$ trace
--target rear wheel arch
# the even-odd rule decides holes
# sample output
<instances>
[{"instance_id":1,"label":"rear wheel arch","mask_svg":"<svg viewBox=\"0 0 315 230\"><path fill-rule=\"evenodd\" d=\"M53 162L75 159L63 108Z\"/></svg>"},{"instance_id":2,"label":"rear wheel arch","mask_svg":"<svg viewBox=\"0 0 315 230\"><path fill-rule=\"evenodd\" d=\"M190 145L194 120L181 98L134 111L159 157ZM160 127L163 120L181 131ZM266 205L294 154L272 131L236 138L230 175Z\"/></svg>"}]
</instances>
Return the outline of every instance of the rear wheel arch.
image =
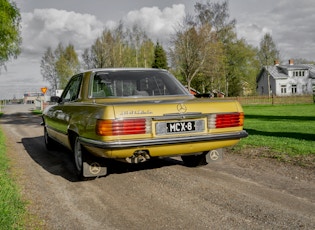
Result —
<instances>
[{"instance_id":1,"label":"rear wheel arch","mask_svg":"<svg viewBox=\"0 0 315 230\"><path fill-rule=\"evenodd\" d=\"M68 137L69 141L72 151L74 150L74 146L76 138L80 135L78 133L72 130L68 130Z\"/></svg>"}]
</instances>

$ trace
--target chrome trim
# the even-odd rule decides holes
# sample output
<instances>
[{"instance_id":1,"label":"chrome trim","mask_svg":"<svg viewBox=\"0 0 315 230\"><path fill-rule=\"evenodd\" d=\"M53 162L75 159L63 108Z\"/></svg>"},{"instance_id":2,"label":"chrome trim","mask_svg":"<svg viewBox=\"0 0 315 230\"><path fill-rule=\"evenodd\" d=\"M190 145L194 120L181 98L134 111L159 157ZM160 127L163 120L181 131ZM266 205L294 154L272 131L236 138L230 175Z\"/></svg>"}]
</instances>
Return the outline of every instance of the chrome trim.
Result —
<instances>
[{"instance_id":1,"label":"chrome trim","mask_svg":"<svg viewBox=\"0 0 315 230\"><path fill-rule=\"evenodd\" d=\"M183 114L175 113L164 114L163 116L156 117L152 117L152 120L157 121L169 120L182 119L188 119L199 118L203 118L207 116L206 114L203 114L199 112L195 112L193 113L187 113Z\"/></svg>"},{"instance_id":2,"label":"chrome trim","mask_svg":"<svg viewBox=\"0 0 315 230\"><path fill-rule=\"evenodd\" d=\"M168 132L167 123L179 123L177 124L184 122L193 122L194 126L195 129L191 131L179 132L178 131L177 134L186 133L199 133L204 131L205 129L205 121L200 119L196 120L185 120L170 122L157 122L155 125L156 135L172 135L176 134L176 132Z\"/></svg>"},{"instance_id":3,"label":"chrome trim","mask_svg":"<svg viewBox=\"0 0 315 230\"><path fill-rule=\"evenodd\" d=\"M177 144L181 143L200 142L210 141L229 140L233 140L247 137L248 133L244 130L242 131L233 133L223 134L218 134L198 136L188 136L182 137L166 138L162 138L146 140L134 140L107 142L99 141L86 138L79 136L81 144L89 146L92 146L105 149L109 149L126 148L130 147L153 146L158 145Z\"/></svg>"}]
</instances>

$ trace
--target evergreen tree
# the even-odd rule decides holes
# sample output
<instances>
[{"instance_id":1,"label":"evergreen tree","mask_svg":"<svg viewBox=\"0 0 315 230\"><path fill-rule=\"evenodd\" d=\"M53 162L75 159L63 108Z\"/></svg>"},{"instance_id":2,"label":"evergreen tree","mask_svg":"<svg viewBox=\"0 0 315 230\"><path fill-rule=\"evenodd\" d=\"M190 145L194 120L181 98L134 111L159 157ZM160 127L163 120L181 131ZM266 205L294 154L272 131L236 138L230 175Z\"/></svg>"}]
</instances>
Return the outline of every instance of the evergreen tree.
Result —
<instances>
[{"instance_id":1,"label":"evergreen tree","mask_svg":"<svg viewBox=\"0 0 315 230\"><path fill-rule=\"evenodd\" d=\"M167 59L166 54L162 46L161 46L158 41L157 43L154 50L154 62L152 64L152 68L167 69L168 69Z\"/></svg>"}]
</instances>

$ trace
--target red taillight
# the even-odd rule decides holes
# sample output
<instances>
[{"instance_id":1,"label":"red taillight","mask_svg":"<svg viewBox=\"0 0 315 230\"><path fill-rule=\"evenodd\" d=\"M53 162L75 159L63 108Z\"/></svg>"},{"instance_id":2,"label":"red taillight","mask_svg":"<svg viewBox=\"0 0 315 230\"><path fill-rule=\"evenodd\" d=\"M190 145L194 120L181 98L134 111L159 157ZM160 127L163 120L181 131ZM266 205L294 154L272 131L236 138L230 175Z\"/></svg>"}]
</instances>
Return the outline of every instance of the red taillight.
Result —
<instances>
[{"instance_id":1,"label":"red taillight","mask_svg":"<svg viewBox=\"0 0 315 230\"><path fill-rule=\"evenodd\" d=\"M225 128L232 127L243 126L244 122L244 113L228 113L224 114L212 114L209 116L208 123L208 127L209 129L220 128Z\"/></svg>"},{"instance_id":2,"label":"red taillight","mask_svg":"<svg viewBox=\"0 0 315 230\"><path fill-rule=\"evenodd\" d=\"M96 132L98 135L105 136L125 135L138 134L145 134L146 132L146 119L142 118L138 119L134 119L116 120L97 120L96 128Z\"/></svg>"}]
</instances>

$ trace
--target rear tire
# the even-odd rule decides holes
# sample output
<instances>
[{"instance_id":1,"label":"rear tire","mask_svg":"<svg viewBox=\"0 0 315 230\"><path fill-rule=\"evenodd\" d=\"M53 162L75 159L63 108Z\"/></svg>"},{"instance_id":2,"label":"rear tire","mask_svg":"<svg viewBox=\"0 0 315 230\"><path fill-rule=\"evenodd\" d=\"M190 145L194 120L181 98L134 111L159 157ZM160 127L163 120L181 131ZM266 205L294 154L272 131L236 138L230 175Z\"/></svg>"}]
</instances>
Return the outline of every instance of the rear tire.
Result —
<instances>
[{"instance_id":1,"label":"rear tire","mask_svg":"<svg viewBox=\"0 0 315 230\"><path fill-rule=\"evenodd\" d=\"M73 145L74 161L75 169L78 176L80 180L92 180L96 178L101 176L105 176L107 173L107 166L105 162L101 159L90 154L84 147L80 142L79 137L80 136L75 136Z\"/></svg>"},{"instance_id":2,"label":"rear tire","mask_svg":"<svg viewBox=\"0 0 315 230\"><path fill-rule=\"evenodd\" d=\"M73 150L74 158L74 164L76 172L79 177L79 179L84 179L83 174L83 151L84 151L82 146L79 140L79 139L78 135L74 140Z\"/></svg>"},{"instance_id":3,"label":"rear tire","mask_svg":"<svg viewBox=\"0 0 315 230\"><path fill-rule=\"evenodd\" d=\"M207 163L206 159L206 155L204 152L203 154L197 155L181 156L181 158L185 166L190 167L196 167L204 165L208 164Z\"/></svg>"}]
</instances>

